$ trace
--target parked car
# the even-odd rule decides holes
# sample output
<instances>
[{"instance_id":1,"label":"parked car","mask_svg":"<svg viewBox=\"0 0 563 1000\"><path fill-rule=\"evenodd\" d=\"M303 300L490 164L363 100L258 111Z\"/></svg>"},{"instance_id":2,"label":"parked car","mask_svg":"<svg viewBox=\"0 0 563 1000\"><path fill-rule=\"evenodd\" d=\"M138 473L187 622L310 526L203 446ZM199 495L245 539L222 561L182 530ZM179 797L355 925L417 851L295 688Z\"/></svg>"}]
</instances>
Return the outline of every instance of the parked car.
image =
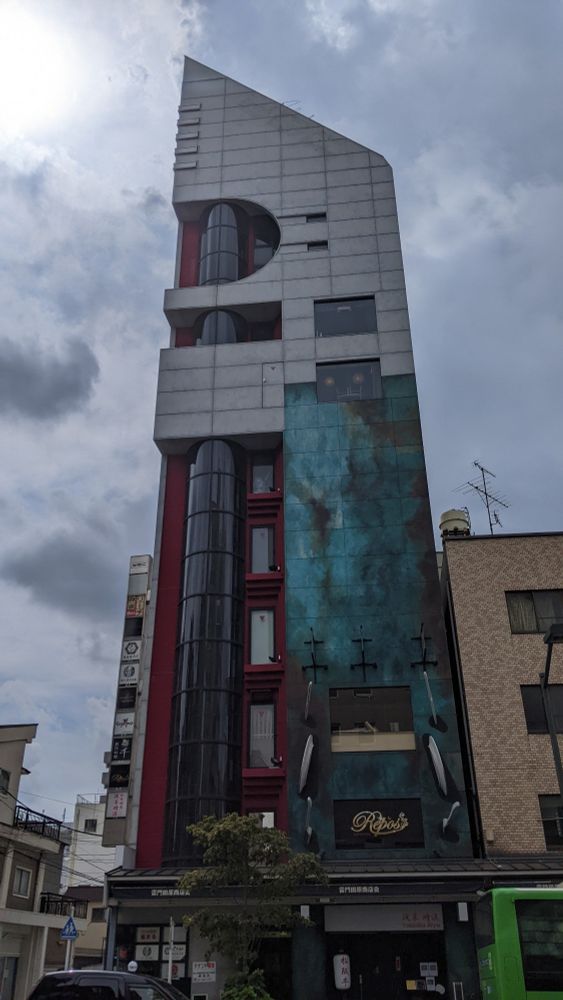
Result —
<instances>
[{"instance_id":1,"label":"parked car","mask_svg":"<svg viewBox=\"0 0 563 1000\"><path fill-rule=\"evenodd\" d=\"M47 973L40 981L30 995L29 1000L186 1000L186 996L175 987L155 977L125 972L77 970Z\"/></svg>"}]
</instances>

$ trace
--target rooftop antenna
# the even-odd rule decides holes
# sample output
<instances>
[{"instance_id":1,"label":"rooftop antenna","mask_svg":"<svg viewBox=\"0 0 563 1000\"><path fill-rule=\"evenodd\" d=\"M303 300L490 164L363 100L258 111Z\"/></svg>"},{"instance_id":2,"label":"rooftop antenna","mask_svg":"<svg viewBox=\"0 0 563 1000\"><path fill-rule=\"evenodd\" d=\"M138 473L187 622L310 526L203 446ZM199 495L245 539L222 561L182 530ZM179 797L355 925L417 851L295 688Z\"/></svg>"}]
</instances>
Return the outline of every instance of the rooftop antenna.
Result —
<instances>
[{"instance_id":1,"label":"rooftop antenna","mask_svg":"<svg viewBox=\"0 0 563 1000\"><path fill-rule=\"evenodd\" d=\"M510 505L506 498L493 492L491 488L491 479L496 477L494 473L484 467L479 461L475 460L473 464L479 471L479 475L473 480L467 481L460 489L466 494L473 492L477 493L486 507L491 535L494 534L493 526L503 526L497 509L498 506L507 509Z\"/></svg>"}]
</instances>

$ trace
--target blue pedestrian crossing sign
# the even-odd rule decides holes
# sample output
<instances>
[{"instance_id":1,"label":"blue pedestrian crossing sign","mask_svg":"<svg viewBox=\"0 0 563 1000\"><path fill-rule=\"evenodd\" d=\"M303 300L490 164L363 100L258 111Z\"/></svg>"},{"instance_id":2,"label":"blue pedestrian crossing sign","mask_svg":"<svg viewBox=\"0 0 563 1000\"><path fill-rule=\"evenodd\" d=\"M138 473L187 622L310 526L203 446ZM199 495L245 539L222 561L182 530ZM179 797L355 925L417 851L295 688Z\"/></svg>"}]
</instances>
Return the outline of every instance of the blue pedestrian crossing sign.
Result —
<instances>
[{"instance_id":1,"label":"blue pedestrian crossing sign","mask_svg":"<svg viewBox=\"0 0 563 1000\"><path fill-rule=\"evenodd\" d=\"M65 940L73 940L77 938L78 932L72 916L70 916L62 929L60 933L60 939Z\"/></svg>"}]
</instances>

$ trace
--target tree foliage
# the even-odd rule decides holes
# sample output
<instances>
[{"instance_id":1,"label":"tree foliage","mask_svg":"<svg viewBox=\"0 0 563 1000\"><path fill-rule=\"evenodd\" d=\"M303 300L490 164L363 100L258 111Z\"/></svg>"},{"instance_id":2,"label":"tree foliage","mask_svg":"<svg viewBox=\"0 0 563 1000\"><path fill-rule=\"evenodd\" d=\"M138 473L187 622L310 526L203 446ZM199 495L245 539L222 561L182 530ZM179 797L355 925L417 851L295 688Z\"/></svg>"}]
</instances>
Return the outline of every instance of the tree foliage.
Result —
<instances>
[{"instance_id":1,"label":"tree foliage","mask_svg":"<svg viewBox=\"0 0 563 1000\"><path fill-rule=\"evenodd\" d=\"M261 938L271 933L288 931L298 923L308 923L292 908L291 897L306 883L322 884L327 880L321 866L313 854L292 852L286 834L280 830L263 828L255 817L231 813L221 819L209 816L188 828L188 832L203 849L204 867L187 872L179 885L194 895L194 908L184 919L187 925L195 926L209 943L209 953L216 951L231 959L240 975L248 981L249 972L256 963ZM255 992L257 998L268 995Z\"/></svg>"}]
</instances>

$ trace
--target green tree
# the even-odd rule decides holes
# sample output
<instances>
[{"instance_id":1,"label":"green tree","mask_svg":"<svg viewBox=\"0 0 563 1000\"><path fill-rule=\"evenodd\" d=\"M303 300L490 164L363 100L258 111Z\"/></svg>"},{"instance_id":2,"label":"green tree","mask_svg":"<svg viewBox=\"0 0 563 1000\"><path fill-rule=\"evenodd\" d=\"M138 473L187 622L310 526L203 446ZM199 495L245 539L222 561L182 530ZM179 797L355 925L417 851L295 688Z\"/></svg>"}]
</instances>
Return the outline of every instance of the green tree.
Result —
<instances>
[{"instance_id":1,"label":"green tree","mask_svg":"<svg viewBox=\"0 0 563 1000\"><path fill-rule=\"evenodd\" d=\"M196 927L209 944L209 953L216 951L232 960L238 973L229 988L242 990L232 996L246 997L250 1000L267 998L259 972L252 969L256 964L261 938L270 933L288 930L299 923L308 923L295 910L290 901L300 887L307 883L322 884L327 880L319 861L311 853L292 853L286 834L280 830L263 828L255 817L231 813L221 819L209 816L188 828L188 832L203 849L204 867L190 871L181 880L180 887L211 901L205 905L199 905L183 919L187 925Z\"/></svg>"}]
</instances>

